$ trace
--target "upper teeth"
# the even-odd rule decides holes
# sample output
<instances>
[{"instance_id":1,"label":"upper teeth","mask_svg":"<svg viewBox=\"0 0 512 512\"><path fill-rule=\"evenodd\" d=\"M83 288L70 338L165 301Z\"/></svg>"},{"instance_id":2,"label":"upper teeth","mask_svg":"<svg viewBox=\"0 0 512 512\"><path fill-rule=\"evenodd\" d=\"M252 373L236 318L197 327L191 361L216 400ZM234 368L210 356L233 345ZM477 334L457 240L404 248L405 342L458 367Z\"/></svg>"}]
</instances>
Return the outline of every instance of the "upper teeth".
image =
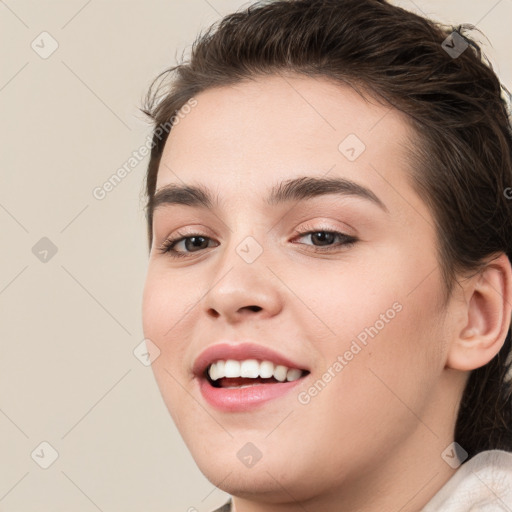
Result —
<instances>
[{"instance_id":1,"label":"upper teeth","mask_svg":"<svg viewBox=\"0 0 512 512\"><path fill-rule=\"evenodd\" d=\"M248 378L269 378L273 377L280 382L298 380L302 375L302 370L293 368L288 368L282 365L276 365L269 361L260 361L252 359L242 361L232 360L220 360L211 364L208 371L210 378L215 381L221 378L235 378L239 377Z\"/></svg>"}]
</instances>

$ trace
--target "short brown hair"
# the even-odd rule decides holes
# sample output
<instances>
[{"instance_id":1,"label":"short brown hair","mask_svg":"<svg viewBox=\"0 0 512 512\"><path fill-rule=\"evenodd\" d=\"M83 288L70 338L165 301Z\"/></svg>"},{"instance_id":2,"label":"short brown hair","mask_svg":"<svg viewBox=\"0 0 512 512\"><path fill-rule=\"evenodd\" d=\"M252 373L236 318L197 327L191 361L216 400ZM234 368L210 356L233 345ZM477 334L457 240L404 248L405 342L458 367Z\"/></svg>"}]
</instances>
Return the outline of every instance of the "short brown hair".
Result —
<instances>
[{"instance_id":1,"label":"short brown hair","mask_svg":"<svg viewBox=\"0 0 512 512\"><path fill-rule=\"evenodd\" d=\"M168 134L156 136L155 131L175 116L186 102L204 90L262 76L288 71L311 77L323 77L351 86L408 115L416 135L415 146L409 151L412 185L431 210L436 225L440 266L449 296L458 275L478 272L486 261L502 252L512 259L512 201L505 193L512 185L512 130L501 84L477 43L464 33L473 26L446 27L381 0L277 0L257 2L245 10L226 16L195 40L189 60L162 72L151 85L142 110L154 122L153 143L146 179L148 238L150 249L152 244L152 213L158 168ZM461 401L454 435L457 442L472 456L486 449L512 450L512 432L511 329L499 353L485 366L472 371ZM457 55L448 52L450 46L463 51Z\"/></svg>"}]
</instances>

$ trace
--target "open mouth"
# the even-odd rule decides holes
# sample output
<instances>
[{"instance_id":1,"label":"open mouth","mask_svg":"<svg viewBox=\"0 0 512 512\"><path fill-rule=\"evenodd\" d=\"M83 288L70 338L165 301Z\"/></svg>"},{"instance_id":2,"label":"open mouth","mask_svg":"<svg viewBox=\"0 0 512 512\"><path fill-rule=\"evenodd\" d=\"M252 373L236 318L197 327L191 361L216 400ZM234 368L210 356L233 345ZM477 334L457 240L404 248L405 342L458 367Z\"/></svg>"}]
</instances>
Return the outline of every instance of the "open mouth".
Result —
<instances>
[{"instance_id":1,"label":"open mouth","mask_svg":"<svg viewBox=\"0 0 512 512\"><path fill-rule=\"evenodd\" d=\"M210 385L215 388L238 389L254 386L258 386L283 383L295 381L304 377L310 373L308 370L304 370L277 365L269 361L260 361L253 359L242 361L229 360L225 361L221 360L214 362L207 367L203 375Z\"/></svg>"}]
</instances>

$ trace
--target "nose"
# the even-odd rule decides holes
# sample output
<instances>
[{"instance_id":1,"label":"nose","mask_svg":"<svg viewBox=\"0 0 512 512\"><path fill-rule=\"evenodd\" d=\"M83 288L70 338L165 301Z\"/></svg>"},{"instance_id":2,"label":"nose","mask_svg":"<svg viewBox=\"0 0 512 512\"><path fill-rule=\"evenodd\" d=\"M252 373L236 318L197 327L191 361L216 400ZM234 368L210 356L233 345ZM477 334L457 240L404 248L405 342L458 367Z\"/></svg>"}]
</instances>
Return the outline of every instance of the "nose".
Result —
<instances>
[{"instance_id":1,"label":"nose","mask_svg":"<svg viewBox=\"0 0 512 512\"><path fill-rule=\"evenodd\" d=\"M231 323L235 323L256 318L261 319L270 318L280 313L283 306L282 287L272 271L267 267L265 258L261 255L256 261L249 263L243 260L237 253L228 257L224 258L223 265L216 274L212 286L204 299L203 306L207 314L213 318L222 318Z\"/></svg>"}]
</instances>

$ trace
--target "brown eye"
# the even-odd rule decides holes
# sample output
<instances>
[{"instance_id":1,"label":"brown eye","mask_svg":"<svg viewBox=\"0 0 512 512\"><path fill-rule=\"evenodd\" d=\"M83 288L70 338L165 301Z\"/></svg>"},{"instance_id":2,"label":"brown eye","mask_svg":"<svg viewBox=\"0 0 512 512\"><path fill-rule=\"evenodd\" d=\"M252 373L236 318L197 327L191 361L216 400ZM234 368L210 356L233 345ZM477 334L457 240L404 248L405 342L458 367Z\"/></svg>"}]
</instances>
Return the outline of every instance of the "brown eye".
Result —
<instances>
[{"instance_id":1,"label":"brown eye","mask_svg":"<svg viewBox=\"0 0 512 512\"><path fill-rule=\"evenodd\" d=\"M316 248L320 248L324 247L328 250L337 248L341 246L349 246L353 244L358 240L354 237L337 231L319 230L313 231L305 231L301 232L297 231L298 236L297 238L309 237L314 243L304 245L311 245ZM338 243L334 242L338 239Z\"/></svg>"},{"instance_id":2,"label":"brown eye","mask_svg":"<svg viewBox=\"0 0 512 512\"><path fill-rule=\"evenodd\" d=\"M211 238L198 234L190 234L186 236L178 235L176 237L168 239L163 243L159 250L163 253L168 253L176 257L185 256L190 253L198 252L202 249L208 248ZM185 250L176 250L179 244L183 244L181 248Z\"/></svg>"}]
</instances>

